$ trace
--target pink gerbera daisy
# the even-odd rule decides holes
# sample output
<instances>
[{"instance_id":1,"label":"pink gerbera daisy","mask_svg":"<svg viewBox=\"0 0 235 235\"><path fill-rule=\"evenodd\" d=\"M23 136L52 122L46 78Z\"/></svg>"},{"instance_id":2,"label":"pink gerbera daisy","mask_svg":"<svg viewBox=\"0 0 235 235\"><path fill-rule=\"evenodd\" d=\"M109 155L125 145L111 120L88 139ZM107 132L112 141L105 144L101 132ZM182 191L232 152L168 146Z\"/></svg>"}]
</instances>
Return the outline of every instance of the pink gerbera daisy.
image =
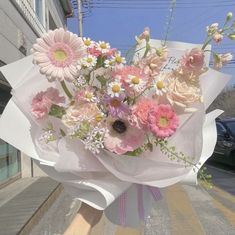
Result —
<instances>
[{"instance_id":1,"label":"pink gerbera daisy","mask_svg":"<svg viewBox=\"0 0 235 235\"><path fill-rule=\"evenodd\" d=\"M178 116L176 114L173 110L170 105L166 105L163 104L156 106L149 112L148 119L150 131L157 137L162 138L168 137L175 133L176 130L179 124Z\"/></svg>"},{"instance_id":2,"label":"pink gerbera daisy","mask_svg":"<svg viewBox=\"0 0 235 235\"><path fill-rule=\"evenodd\" d=\"M75 79L78 73L76 67L77 61L85 55L86 51L82 39L76 35L61 28L53 31L50 31L42 36L42 37L37 39L37 43L33 45L32 51L34 56L34 62L40 66L40 72L46 75L47 79L50 81L57 79L60 81L64 80L71 81Z\"/></svg>"}]
</instances>

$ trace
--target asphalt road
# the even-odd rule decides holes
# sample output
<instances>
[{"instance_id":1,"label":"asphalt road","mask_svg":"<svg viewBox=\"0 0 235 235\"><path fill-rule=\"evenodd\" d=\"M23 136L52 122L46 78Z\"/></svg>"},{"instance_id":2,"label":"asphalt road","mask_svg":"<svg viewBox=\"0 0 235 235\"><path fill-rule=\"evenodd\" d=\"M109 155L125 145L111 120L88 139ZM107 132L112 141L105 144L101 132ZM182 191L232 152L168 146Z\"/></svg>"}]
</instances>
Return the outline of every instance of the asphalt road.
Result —
<instances>
[{"instance_id":1,"label":"asphalt road","mask_svg":"<svg viewBox=\"0 0 235 235\"><path fill-rule=\"evenodd\" d=\"M231 194L235 196L235 171L231 167L224 165L223 165L216 163L211 163L206 165L207 168L209 173L212 175L212 180L213 184Z\"/></svg>"}]
</instances>

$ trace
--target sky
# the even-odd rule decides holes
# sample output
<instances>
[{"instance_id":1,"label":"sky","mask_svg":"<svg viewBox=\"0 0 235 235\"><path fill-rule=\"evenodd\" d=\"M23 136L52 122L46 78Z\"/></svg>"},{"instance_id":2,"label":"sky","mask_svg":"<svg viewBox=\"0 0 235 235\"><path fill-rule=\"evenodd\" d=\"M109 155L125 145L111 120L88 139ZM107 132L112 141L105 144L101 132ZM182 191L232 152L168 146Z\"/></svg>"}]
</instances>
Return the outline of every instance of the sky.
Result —
<instances>
[{"instance_id":1,"label":"sky","mask_svg":"<svg viewBox=\"0 0 235 235\"><path fill-rule=\"evenodd\" d=\"M85 37L89 37L96 41L103 40L109 42L111 46L117 48L123 52L127 51L135 42L134 37L142 32L145 26L150 27L151 33L151 38L158 39L164 39L166 32L167 24L170 13L170 0L96 0L86 0L86 2L93 2L90 15L83 19L83 33ZM217 21L221 25L224 21L228 12L233 12L235 16L235 0L177 0L176 6L170 28L168 38L171 41L179 41L195 43L203 43L206 35L205 27ZM230 52L235 55L235 41L225 40L219 45L213 45L213 50L220 53ZM78 19L75 17L68 19L68 29L74 33L78 33ZM228 85L235 85L235 64L231 64L224 68L222 72L228 73L234 75ZM82 11L88 11L84 7Z\"/></svg>"}]
</instances>

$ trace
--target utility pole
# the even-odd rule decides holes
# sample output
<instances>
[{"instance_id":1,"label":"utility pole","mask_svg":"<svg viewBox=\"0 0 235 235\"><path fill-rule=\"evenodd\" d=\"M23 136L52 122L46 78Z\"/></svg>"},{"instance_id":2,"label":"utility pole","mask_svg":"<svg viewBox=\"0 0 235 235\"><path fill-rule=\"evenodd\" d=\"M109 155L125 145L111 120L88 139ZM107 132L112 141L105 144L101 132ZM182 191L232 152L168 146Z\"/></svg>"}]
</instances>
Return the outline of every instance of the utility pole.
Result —
<instances>
[{"instance_id":1,"label":"utility pole","mask_svg":"<svg viewBox=\"0 0 235 235\"><path fill-rule=\"evenodd\" d=\"M83 21L82 17L81 6L81 0L77 0L77 4L78 18L78 32L80 37L83 37L83 24L82 20Z\"/></svg>"}]
</instances>

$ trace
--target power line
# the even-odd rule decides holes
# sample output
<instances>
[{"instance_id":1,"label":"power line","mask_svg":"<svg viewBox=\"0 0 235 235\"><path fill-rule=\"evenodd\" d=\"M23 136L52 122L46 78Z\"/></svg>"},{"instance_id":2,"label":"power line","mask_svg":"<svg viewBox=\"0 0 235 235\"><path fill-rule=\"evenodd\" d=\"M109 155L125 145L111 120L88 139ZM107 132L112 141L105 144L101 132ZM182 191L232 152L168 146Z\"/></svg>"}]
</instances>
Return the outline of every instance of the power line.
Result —
<instances>
[{"instance_id":1,"label":"power line","mask_svg":"<svg viewBox=\"0 0 235 235\"><path fill-rule=\"evenodd\" d=\"M125 8L129 6L133 8L144 7L144 8L157 7L157 8L168 7L170 3L170 0L169 2L163 1L165 2L147 0L145 1L138 0L130 1L126 1L116 0L114 1L111 0L107 1L89 1L89 6L99 8ZM235 5L233 0L229 0L225 1L217 1L212 3L204 2L177 2L177 7L180 8L197 7L213 7L231 6Z\"/></svg>"}]
</instances>

